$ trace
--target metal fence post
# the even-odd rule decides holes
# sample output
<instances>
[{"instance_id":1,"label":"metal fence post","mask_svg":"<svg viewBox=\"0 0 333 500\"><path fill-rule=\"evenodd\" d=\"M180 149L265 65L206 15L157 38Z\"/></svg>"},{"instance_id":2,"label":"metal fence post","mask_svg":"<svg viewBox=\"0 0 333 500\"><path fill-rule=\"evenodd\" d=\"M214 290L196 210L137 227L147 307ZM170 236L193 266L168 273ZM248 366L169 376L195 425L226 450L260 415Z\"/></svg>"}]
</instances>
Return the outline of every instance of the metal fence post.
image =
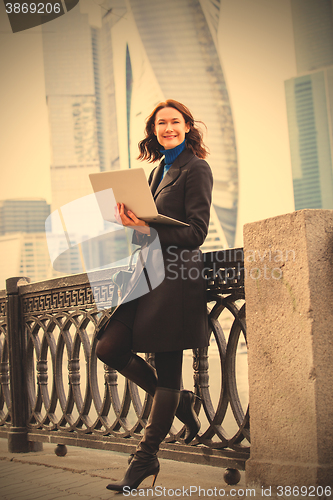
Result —
<instances>
[{"instance_id":1,"label":"metal fence post","mask_svg":"<svg viewBox=\"0 0 333 500\"><path fill-rule=\"evenodd\" d=\"M14 453L25 452L29 452L29 445L26 426L27 422L28 405L25 375L25 342L22 327L22 321L20 303L18 289L18 282L23 279L27 281L31 281L27 278L17 277L6 279L6 287L8 298L7 312L8 324L8 342L9 352L10 374L11 410L11 426L8 435L8 451Z\"/></svg>"}]
</instances>

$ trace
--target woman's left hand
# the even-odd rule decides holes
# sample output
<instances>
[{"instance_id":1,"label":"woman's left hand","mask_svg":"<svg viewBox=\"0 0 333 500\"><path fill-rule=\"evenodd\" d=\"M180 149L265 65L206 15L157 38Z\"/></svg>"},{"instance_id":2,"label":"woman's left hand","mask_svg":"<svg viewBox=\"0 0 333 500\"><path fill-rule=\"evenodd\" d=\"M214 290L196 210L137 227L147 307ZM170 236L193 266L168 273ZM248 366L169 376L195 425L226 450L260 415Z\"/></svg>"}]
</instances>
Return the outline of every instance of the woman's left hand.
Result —
<instances>
[{"instance_id":1,"label":"woman's left hand","mask_svg":"<svg viewBox=\"0 0 333 500\"><path fill-rule=\"evenodd\" d=\"M148 224L142 220L137 218L135 214L128 210L125 214L125 207L123 203L117 203L118 215L119 213L120 220L123 226L130 227L144 234L150 235L150 228Z\"/></svg>"}]
</instances>

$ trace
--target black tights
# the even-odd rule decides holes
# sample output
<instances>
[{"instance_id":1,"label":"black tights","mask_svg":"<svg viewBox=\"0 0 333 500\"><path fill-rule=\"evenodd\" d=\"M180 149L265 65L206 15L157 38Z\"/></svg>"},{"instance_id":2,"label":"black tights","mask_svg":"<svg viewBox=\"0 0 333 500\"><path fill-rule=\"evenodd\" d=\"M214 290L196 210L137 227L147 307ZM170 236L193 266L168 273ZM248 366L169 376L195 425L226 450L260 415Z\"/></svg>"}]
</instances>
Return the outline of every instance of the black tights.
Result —
<instances>
[{"instance_id":1,"label":"black tights","mask_svg":"<svg viewBox=\"0 0 333 500\"><path fill-rule=\"evenodd\" d=\"M123 370L129 361L132 354L132 330L123 323L115 319L112 319L96 346L96 355L104 363L118 371ZM168 352L161 352L155 353L155 366L158 380L157 385L161 387L179 390L181 383L182 364L183 356L183 351L172 351Z\"/></svg>"}]
</instances>

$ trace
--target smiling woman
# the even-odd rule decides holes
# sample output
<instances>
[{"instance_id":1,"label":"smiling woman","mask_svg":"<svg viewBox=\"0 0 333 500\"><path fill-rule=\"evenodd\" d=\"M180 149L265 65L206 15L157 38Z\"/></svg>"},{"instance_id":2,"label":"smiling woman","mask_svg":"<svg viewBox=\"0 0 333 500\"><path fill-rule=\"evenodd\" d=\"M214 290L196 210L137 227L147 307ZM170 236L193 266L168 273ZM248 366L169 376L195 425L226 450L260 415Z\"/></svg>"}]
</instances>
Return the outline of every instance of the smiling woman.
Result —
<instances>
[{"instance_id":1,"label":"smiling woman","mask_svg":"<svg viewBox=\"0 0 333 500\"><path fill-rule=\"evenodd\" d=\"M189 132L190 128L189 124L185 122L183 115L175 108L167 107L157 112L155 120L154 132L159 143L167 150L175 147L182 143L185 139L185 134Z\"/></svg>"},{"instance_id":2,"label":"smiling woman","mask_svg":"<svg viewBox=\"0 0 333 500\"><path fill-rule=\"evenodd\" d=\"M151 173L149 183L159 213L185 223L185 225L146 224L120 204L119 215L123 225L132 227L135 231L133 242L142 245L142 253L146 253L145 263L151 263L157 276L158 270L154 258L154 244L159 238L164 260L165 278L159 285L140 297L134 294L145 276L141 265L137 266L120 303L113 313L110 320L100 328L96 353L101 360L141 387L154 398L151 412L144 434L123 480L106 486L111 490L121 491L125 488L134 489L148 476L154 476L154 482L159 470L159 463L156 455L160 444L169 432L175 415L184 423L186 428L185 443L190 443L199 431L200 423L194 409L196 394L187 390L180 390L184 349L207 347L209 343L209 336L206 305L206 289L203 273L203 258L199 248L205 240L208 230L213 180L211 169L204 159L207 153L201 134L188 108L177 101L167 100L156 107L146 121L145 137L139 144L140 153L139 158L152 162L165 157ZM136 352L155 352L155 370Z\"/></svg>"},{"instance_id":3,"label":"smiling woman","mask_svg":"<svg viewBox=\"0 0 333 500\"><path fill-rule=\"evenodd\" d=\"M186 138L186 148L199 158L202 159L206 158L208 152L203 142L203 135L200 129L196 125L196 123L203 123L194 120L191 112L185 105L172 99L168 99L157 106L146 120L145 138L138 144L140 152L138 159L153 162L162 158L165 154L165 150L172 149L182 144Z\"/></svg>"}]
</instances>

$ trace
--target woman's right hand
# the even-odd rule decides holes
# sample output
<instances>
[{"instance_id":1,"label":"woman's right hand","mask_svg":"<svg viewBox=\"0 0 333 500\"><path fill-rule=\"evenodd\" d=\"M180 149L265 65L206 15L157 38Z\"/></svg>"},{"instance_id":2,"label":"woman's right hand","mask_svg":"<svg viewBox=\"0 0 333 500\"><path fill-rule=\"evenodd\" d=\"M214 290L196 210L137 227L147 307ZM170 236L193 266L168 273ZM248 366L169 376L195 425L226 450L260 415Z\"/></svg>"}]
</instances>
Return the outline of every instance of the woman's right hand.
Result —
<instances>
[{"instance_id":1,"label":"woman's right hand","mask_svg":"<svg viewBox=\"0 0 333 500\"><path fill-rule=\"evenodd\" d=\"M142 220L137 218L134 213L129 210L125 212L125 207L123 203L117 203L117 211L116 218L119 223L126 227L129 227L138 231L144 234L150 235L150 228L148 224Z\"/></svg>"}]
</instances>

